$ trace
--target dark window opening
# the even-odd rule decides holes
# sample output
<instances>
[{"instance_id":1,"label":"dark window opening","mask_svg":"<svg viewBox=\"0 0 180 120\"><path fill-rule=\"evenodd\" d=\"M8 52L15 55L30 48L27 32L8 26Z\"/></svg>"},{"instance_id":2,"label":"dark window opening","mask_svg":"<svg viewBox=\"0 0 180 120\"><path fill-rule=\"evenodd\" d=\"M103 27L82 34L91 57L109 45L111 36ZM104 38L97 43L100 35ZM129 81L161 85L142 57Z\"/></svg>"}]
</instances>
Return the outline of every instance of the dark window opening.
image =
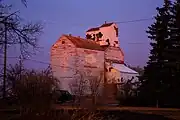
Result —
<instances>
[{"instance_id":1,"label":"dark window opening","mask_svg":"<svg viewBox=\"0 0 180 120\"><path fill-rule=\"evenodd\" d=\"M97 35L93 34L93 38L90 39L95 40L95 36Z\"/></svg>"},{"instance_id":2,"label":"dark window opening","mask_svg":"<svg viewBox=\"0 0 180 120\"><path fill-rule=\"evenodd\" d=\"M113 41L117 44L118 44L118 41Z\"/></svg>"},{"instance_id":3,"label":"dark window opening","mask_svg":"<svg viewBox=\"0 0 180 120\"><path fill-rule=\"evenodd\" d=\"M103 34L100 32L96 34L97 39L98 38L102 38Z\"/></svg>"},{"instance_id":4,"label":"dark window opening","mask_svg":"<svg viewBox=\"0 0 180 120\"><path fill-rule=\"evenodd\" d=\"M116 37L118 37L118 28L114 27L114 28L116 32Z\"/></svg>"},{"instance_id":5,"label":"dark window opening","mask_svg":"<svg viewBox=\"0 0 180 120\"><path fill-rule=\"evenodd\" d=\"M109 42L109 39L107 39L106 42Z\"/></svg>"},{"instance_id":6,"label":"dark window opening","mask_svg":"<svg viewBox=\"0 0 180 120\"><path fill-rule=\"evenodd\" d=\"M108 47L110 44L109 39L106 40L106 42L108 43Z\"/></svg>"},{"instance_id":7,"label":"dark window opening","mask_svg":"<svg viewBox=\"0 0 180 120\"><path fill-rule=\"evenodd\" d=\"M121 82L124 82L123 78L121 78Z\"/></svg>"},{"instance_id":8,"label":"dark window opening","mask_svg":"<svg viewBox=\"0 0 180 120\"><path fill-rule=\"evenodd\" d=\"M109 70L110 73L112 68L113 70L113 67L110 67Z\"/></svg>"},{"instance_id":9,"label":"dark window opening","mask_svg":"<svg viewBox=\"0 0 180 120\"><path fill-rule=\"evenodd\" d=\"M92 36L89 34L87 34L86 37L86 39L91 39Z\"/></svg>"},{"instance_id":10,"label":"dark window opening","mask_svg":"<svg viewBox=\"0 0 180 120\"><path fill-rule=\"evenodd\" d=\"M65 41L62 41L62 44L65 44Z\"/></svg>"}]
</instances>

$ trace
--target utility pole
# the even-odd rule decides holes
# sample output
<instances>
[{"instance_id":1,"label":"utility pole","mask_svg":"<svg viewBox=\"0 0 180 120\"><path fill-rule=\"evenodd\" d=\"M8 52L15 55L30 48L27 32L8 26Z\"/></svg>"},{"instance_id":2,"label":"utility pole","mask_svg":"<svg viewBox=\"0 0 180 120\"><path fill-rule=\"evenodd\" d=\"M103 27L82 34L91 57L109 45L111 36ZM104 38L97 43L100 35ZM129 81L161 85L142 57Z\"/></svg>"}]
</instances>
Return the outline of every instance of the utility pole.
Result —
<instances>
[{"instance_id":1,"label":"utility pole","mask_svg":"<svg viewBox=\"0 0 180 120\"><path fill-rule=\"evenodd\" d=\"M5 33L4 40L4 69L3 82L3 98L7 97L6 96L6 76L7 78L6 73L7 69L6 71L7 67L7 23L6 22L8 21L5 21L4 26Z\"/></svg>"},{"instance_id":2,"label":"utility pole","mask_svg":"<svg viewBox=\"0 0 180 120\"><path fill-rule=\"evenodd\" d=\"M21 57L22 54L20 54L19 59L19 63L20 71L20 79L21 81L22 68L22 55ZM20 38L20 53L21 53L22 49L22 42Z\"/></svg>"}]
</instances>

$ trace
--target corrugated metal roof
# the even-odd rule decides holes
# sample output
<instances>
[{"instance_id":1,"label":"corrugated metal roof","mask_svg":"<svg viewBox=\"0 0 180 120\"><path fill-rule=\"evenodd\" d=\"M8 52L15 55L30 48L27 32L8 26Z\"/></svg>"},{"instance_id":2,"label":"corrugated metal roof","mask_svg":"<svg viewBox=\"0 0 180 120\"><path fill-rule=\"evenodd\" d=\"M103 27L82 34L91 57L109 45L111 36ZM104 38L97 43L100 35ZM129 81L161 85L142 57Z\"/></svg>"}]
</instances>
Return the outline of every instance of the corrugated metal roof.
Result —
<instances>
[{"instance_id":1,"label":"corrugated metal roof","mask_svg":"<svg viewBox=\"0 0 180 120\"><path fill-rule=\"evenodd\" d=\"M123 64L119 64L113 63L112 66L121 72L126 73L134 74L138 74L139 73L129 68Z\"/></svg>"},{"instance_id":2,"label":"corrugated metal roof","mask_svg":"<svg viewBox=\"0 0 180 120\"><path fill-rule=\"evenodd\" d=\"M92 40L83 39L83 38L71 36L65 35L64 36L72 42L76 47L81 48L89 49L94 50L104 51L104 48L99 45L99 44Z\"/></svg>"}]
</instances>

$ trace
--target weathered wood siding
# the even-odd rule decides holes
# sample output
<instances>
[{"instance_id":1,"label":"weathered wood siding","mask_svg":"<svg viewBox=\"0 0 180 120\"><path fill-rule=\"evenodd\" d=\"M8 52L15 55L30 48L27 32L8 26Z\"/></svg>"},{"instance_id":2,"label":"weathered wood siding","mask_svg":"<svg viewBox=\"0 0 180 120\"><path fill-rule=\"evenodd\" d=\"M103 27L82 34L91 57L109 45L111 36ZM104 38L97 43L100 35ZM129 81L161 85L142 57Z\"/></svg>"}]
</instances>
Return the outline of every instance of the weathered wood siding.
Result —
<instances>
[{"instance_id":1,"label":"weathered wood siding","mask_svg":"<svg viewBox=\"0 0 180 120\"><path fill-rule=\"evenodd\" d=\"M105 51L105 59L111 60L114 61L112 60L117 61L124 61L124 55L121 49L120 48L112 47L108 47Z\"/></svg>"},{"instance_id":2,"label":"weathered wood siding","mask_svg":"<svg viewBox=\"0 0 180 120\"><path fill-rule=\"evenodd\" d=\"M77 55L76 64L77 74L75 75L83 77L82 79L86 81L85 83L86 85L85 84L86 89L84 89L84 92L88 94L90 93L90 83L89 85L90 80L96 80L102 78L100 84L102 83L104 78L100 75L103 75L104 69L104 51L91 50L89 49L77 48L77 53L76 57ZM96 62L95 62L91 64L89 64L86 60L86 56L90 54L92 55L96 58ZM77 86L75 87L78 87L78 84L80 82L76 82L77 84L76 84ZM79 81L81 79L80 77Z\"/></svg>"},{"instance_id":3,"label":"weathered wood siding","mask_svg":"<svg viewBox=\"0 0 180 120\"><path fill-rule=\"evenodd\" d=\"M69 83L72 79L73 80L75 72L76 72L75 66L76 58L76 48L69 40L64 37L62 37L52 46L51 51L51 65L53 73L54 76L58 79L60 83L60 87L63 89L69 89Z\"/></svg>"},{"instance_id":4,"label":"weathered wood siding","mask_svg":"<svg viewBox=\"0 0 180 120\"><path fill-rule=\"evenodd\" d=\"M104 69L104 51L100 51L87 49L77 48L77 54L78 58L77 65L78 69L79 69L85 72L87 76L99 76L100 72L102 72ZM90 54L94 56L95 59L96 57L96 62L89 64L91 63L89 63L85 60L87 55L89 55Z\"/></svg>"},{"instance_id":5,"label":"weathered wood siding","mask_svg":"<svg viewBox=\"0 0 180 120\"><path fill-rule=\"evenodd\" d=\"M100 72L101 74L104 70L104 51L100 51L87 49L81 48L76 48L73 43L64 37L62 37L52 46L51 53L51 63L53 74L55 77L59 79L60 83L60 88L63 89L67 90L72 93L72 86L75 87L79 87L77 84L78 83L77 80L84 79L82 80L87 80L93 77L100 77ZM91 64L87 63L85 59L88 54L89 56L89 54L93 55L96 59L96 62L95 62ZM83 78L80 77L84 76L83 77Z\"/></svg>"}]
</instances>

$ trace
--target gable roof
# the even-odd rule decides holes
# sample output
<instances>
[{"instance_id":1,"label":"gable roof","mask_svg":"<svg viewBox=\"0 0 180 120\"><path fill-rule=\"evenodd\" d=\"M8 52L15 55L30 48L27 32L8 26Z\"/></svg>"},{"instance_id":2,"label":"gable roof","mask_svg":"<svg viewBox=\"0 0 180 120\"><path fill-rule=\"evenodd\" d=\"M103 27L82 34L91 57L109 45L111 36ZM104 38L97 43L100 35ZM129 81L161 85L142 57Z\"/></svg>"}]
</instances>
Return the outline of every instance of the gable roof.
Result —
<instances>
[{"instance_id":1,"label":"gable roof","mask_svg":"<svg viewBox=\"0 0 180 120\"><path fill-rule=\"evenodd\" d=\"M99 45L99 44L94 41L85 39L78 37L71 36L67 35L62 35L64 36L73 43L76 47L81 48L89 49L94 50L104 51L104 48Z\"/></svg>"},{"instance_id":2,"label":"gable roof","mask_svg":"<svg viewBox=\"0 0 180 120\"><path fill-rule=\"evenodd\" d=\"M99 27L91 28L86 31L87 32L93 31L97 31L102 27L107 27L113 25L111 24L115 24L113 22L111 23L106 23L102 25Z\"/></svg>"}]
</instances>

